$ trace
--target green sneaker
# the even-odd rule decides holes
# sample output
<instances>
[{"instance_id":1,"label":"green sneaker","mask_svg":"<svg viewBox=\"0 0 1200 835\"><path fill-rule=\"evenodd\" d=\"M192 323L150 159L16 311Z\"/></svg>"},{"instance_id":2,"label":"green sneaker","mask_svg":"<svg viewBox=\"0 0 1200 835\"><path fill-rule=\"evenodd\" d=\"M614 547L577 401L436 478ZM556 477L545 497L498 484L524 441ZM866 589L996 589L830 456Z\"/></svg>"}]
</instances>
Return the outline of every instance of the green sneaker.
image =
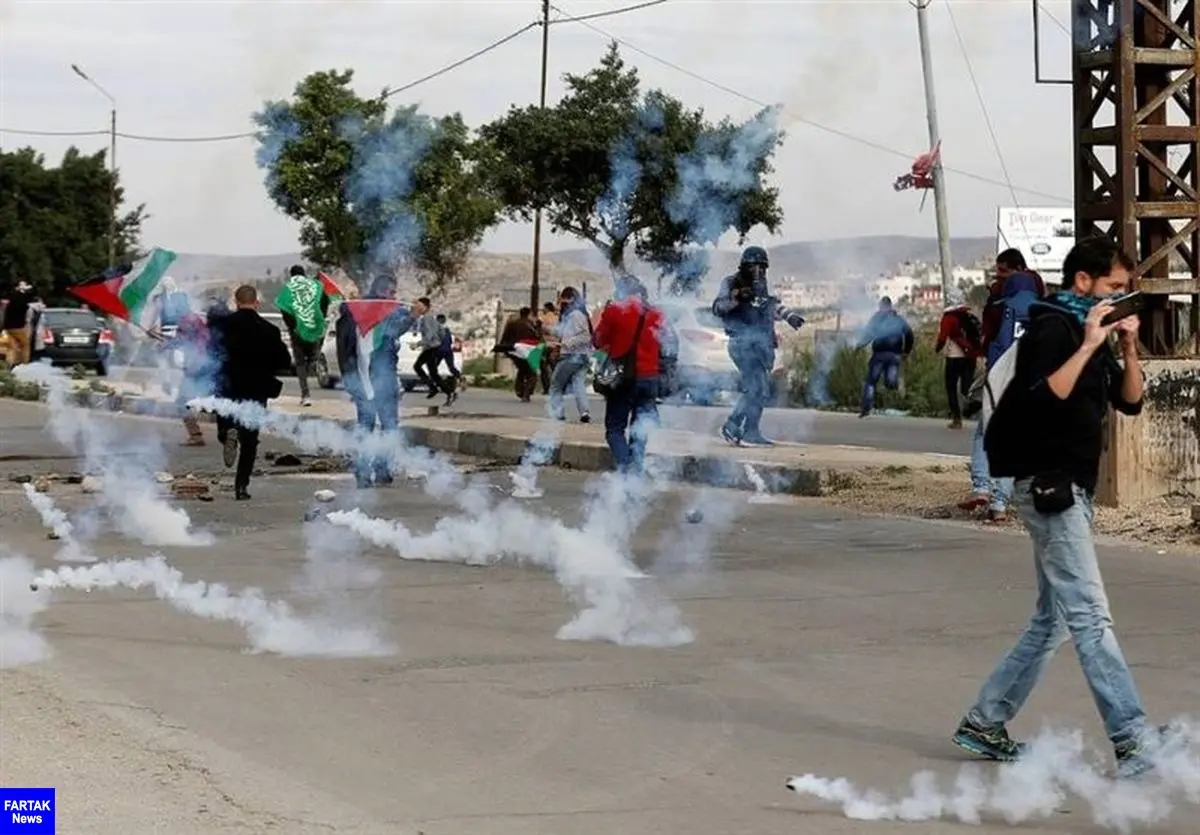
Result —
<instances>
[{"instance_id":1,"label":"green sneaker","mask_svg":"<svg viewBox=\"0 0 1200 835\"><path fill-rule=\"evenodd\" d=\"M979 756L996 761L1012 762L1017 760L1025 753L1026 745L1012 740L1003 726L996 729L985 729L977 726L967 718L963 718L952 739L954 743L965 750Z\"/></svg>"}]
</instances>

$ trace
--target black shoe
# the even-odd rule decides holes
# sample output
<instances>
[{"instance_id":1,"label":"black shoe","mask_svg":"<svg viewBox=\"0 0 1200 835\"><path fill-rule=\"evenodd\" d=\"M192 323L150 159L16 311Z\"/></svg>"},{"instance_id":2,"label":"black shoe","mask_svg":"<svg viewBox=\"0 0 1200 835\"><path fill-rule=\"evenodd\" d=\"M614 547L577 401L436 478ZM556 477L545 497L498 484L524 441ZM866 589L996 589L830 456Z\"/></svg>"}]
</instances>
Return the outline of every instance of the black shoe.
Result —
<instances>
[{"instance_id":1,"label":"black shoe","mask_svg":"<svg viewBox=\"0 0 1200 835\"><path fill-rule=\"evenodd\" d=\"M388 486L394 484L394 477L389 473L382 474L376 474L374 482L376 486Z\"/></svg>"},{"instance_id":2,"label":"black shoe","mask_svg":"<svg viewBox=\"0 0 1200 835\"><path fill-rule=\"evenodd\" d=\"M223 449L223 462L226 468L232 467L236 464L238 455L238 435L236 429L230 429L222 443Z\"/></svg>"},{"instance_id":3,"label":"black shoe","mask_svg":"<svg viewBox=\"0 0 1200 835\"><path fill-rule=\"evenodd\" d=\"M433 399L437 397L440 392L436 389L432 389L427 393L426 399Z\"/></svg>"},{"instance_id":4,"label":"black shoe","mask_svg":"<svg viewBox=\"0 0 1200 835\"><path fill-rule=\"evenodd\" d=\"M590 424L591 420L590 414L584 414L580 416L580 424Z\"/></svg>"},{"instance_id":5,"label":"black shoe","mask_svg":"<svg viewBox=\"0 0 1200 835\"><path fill-rule=\"evenodd\" d=\"M989 730L978 727L968 719L964 718L952 738L953 742L961 748L979 756L1002 762L1010 762L1018 760L1026 751L1026 745L1012 740L1003 726L997 729Z\"/></svg>"},{"instance_id":6,"label":"black shoe","mask_svg":"<svg viewBox=\"0 0 1200 835\"><path fill-rule=\"evenodd\" d=\"M452 391L446 394L446 400L444 405L448 407L452 405L456 402L458 395L456 391Z\"/></svg>"},{"instance_id":7,"label":"black shoe","mask_svg":"<svg viewBox=\"0 0 1200 835\"><path fill-rule=\"evenodd\" d=\"M235 501L247 501L251 499L251 496L245 488L235 488Z\"/></svg>"},{"instance_id":8,"label":"black shoe","mask_svg":"<svg viewBox=\"0 0 1200 835\"><path fill-rule=\"evenodd\" d=\"M744 445L759 447L771 447L776 444L759 433L744 436L741 440Z\"/></svg>"},{"instance_id":9,"label":"black shoe","mask_svg":"<svg viewBox=\"0 0 1200 835\"><path fill-rule=\"evenodd\" d=\"M741 440L729 425L723 425L720 431L720 435L724 441L731 445L735 446L740 445Z\"/></svg>"}]
</instances>

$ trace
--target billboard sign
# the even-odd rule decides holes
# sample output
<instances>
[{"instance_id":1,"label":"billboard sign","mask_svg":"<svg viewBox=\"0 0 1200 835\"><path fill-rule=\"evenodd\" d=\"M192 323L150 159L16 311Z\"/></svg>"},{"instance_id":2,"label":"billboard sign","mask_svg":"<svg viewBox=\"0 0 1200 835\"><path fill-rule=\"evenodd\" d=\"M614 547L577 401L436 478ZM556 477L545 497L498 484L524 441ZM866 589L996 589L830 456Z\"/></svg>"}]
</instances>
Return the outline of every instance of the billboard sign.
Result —
<instances>
[{"instance_id":1,"label":"billboard sign","mask_svg":"<svg viewBox=\"0 0 1200 835\"><path fill-rule=\"evenodd\" d=\"M1000 207L998 211L997 228L997 251L1015 247L1022 252L1029 267L1041 273L1060 273L1064 259L1076 241L1075 236L1074 211L1072 207L1030 208Z\"/></svg>"}]
</instances>

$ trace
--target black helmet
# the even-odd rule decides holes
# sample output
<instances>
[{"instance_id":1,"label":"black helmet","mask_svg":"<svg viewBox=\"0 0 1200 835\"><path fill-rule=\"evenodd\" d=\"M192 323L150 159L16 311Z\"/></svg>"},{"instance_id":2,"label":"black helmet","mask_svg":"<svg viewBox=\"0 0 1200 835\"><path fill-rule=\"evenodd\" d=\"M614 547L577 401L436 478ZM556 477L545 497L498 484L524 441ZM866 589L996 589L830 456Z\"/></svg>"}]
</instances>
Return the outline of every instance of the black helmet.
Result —
<instances>
[{"instance_id":1,"label":"black helmet","mask_svg":"<svg viewBox=\"0 0 1200 835\"><path fill-rule=\"evenodd\" d=\"M757 246L750 246L743 251L740 262L740 266L761 266L765 268L769 266L768 254L764 248Z\"/></svg>"}]
</instances>

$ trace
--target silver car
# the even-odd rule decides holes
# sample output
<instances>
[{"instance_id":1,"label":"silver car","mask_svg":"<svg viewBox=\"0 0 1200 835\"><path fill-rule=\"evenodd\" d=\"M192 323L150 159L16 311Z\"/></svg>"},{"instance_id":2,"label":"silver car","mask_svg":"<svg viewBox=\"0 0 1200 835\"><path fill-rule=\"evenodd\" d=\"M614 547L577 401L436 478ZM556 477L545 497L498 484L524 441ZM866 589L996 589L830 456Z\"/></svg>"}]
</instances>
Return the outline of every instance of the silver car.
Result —
<instances>
[{"instance_id":1,"label":"silver car","mask_svg":"<svg viewBox=\"0 0 1200 835\"><path fill-rule=\"evenodd\" d=\"M316 361L314 373L320 388L334 389L341 380L342 374L338 361L335 328L341 305L335 302L329 309L327 329L321 351ZM398 348L397 367L397 378L405 392L412 392L421 382L414 369L415 362L421 352L420 341L415 334L410 332L401 337Z\"/></svg>"}]
</instances>

